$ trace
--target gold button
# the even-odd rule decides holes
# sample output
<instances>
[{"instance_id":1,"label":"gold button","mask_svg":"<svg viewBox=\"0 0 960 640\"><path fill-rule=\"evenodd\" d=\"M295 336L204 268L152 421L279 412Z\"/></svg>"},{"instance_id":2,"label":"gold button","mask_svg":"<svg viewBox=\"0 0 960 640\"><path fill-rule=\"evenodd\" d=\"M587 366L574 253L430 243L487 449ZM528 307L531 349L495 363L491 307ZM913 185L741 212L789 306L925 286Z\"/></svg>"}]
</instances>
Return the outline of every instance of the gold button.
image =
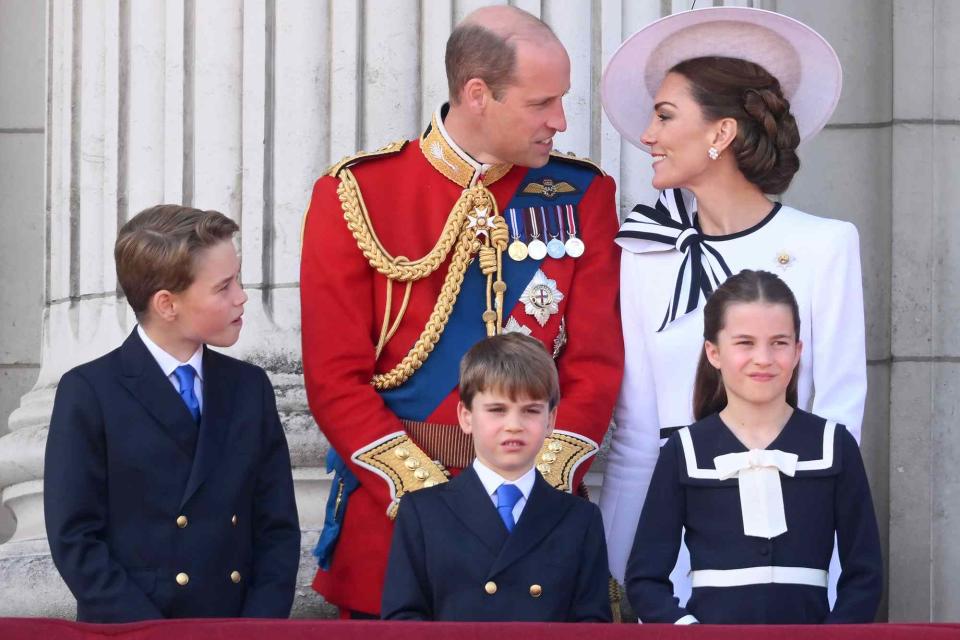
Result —
<instances>
[{"instance_id":1,"label":"gold button","mask_svg":"<svg viewBox=\"0 0 960 640\"><path fill-rule=\"evenodd\" d=\"M407 458L404 463L407 468L411 470L418 468L420 464L419 460L415 458Z\"/></svg>"},{"instance_id":2,"label":"gold button","mask_svg":"<svg viewBox=\"0 0 960 640\"><path fill-rule=\"evenodd\" d=\"M496 593L498 588L496 583L492 581L488 581L484 586L484 589L487 594L492 595Z\"/></svg>"},{"instance_id":3,"label":"gold button","mask_svg":"<svg viewBox=\"0 0 960 640\"><path fill-rule=\"evenodd\" d=\"M176 522L177 526L182 529L186 527L188 523L188 519L185 515L181 515L177 517Z\"/></svg>"},{"instance_id":4,"label":"gold button","mask_svg":"<svg viewBox=\"0 0 960 640\"><path fill-rule=\"evenodd\" d=\"M429 476L429 472L425 469L419 468L415 470L414 475L417 479L422 480L426 480Z\"/></svg>"},{"instance_id":5,"label":"gold button","mask_svg":"<svg viewBox=\"0 0 960 640\"><path fill-rule=\"evenodd\" d=\"M788 264L790 261L790 255L784 252L778 255L777 259L779 264L784 265Z\"/></svg>"},{"instance_id":6,"label":"gold button","mask_svg":"<svg viewBox=\"0 0 960 640\"><path fill-rule=\"evenodd\" d=\"M539 598L542 593L542 587L538 584L534 584L530 586L529 591L530 595L535 598Z\"/></svg>"},{"instance_id":7,"label":"gold button","mask_svg":"<svg viewBox=\"0 0 960 640\"><path fill-rule=\"evenodd\" d=\"M536 465L537 470L542 474L545 475L549 474L551 471L551 466L548 464L541 463Z\"/></svg>"},{"instance_id":8,"label":"gold button","mask_svg":"<svg viewBox=\"0 0 960 640\"><path fill-rule=\"evenodd\" d=\"M563 445L559 442L555 441L551 441L548 445L548 450L554 452L558 452L562 451Z\"/></svg>"},{"instance_id":9,"label":"gold button","mask_svg":"<svg viewBox=\"0 0 960 640\"><path fill-rule=\"evenodd\" d=\"M234 526L236 526L238 522L238 518L236 514L234 514L231 518L231 524Z\"/></svg>"},{"instance_id":10,"label":"gold button","mask_svg":"<svg viewBox=\"0 0 960 640\"><path fill-rule=\"evenodd\" d=\"M176 575L175 579L178 585L183 586L187 585L189 581L189 577L188 574L181 572Z\"/></svg>"},{"instance_id":11,"label":"gold button","mask_svg":"<svg viewBox=\"0 0 960 640\"><path fill-rule=\"evenodd\" d=\"M398 447L394 450L394 454L400 459L405 459L409 457L409 452L406 448L402 447Z\"/></svg>"},{"instance_id":12,"label":"gold button","mask_svg":"<svg viewBox=\"0 0 960 640\"><path fill-rule=\"evenodd\" d=\"M541 460L546 463L551 463L555 462L557 457L554 452L548 451L543 454Z\"/></svg>"},{"instance_id":13,"label":"gold button","mask_svg":"<svg viewBox=\"0 0 960 640\"><path fill-rule=\"evenodd\" d=\"M230 578L233 583L239 583L241 580L241 575L238 571L234 571L230 573Z\"/></svg>"}]
</instances>

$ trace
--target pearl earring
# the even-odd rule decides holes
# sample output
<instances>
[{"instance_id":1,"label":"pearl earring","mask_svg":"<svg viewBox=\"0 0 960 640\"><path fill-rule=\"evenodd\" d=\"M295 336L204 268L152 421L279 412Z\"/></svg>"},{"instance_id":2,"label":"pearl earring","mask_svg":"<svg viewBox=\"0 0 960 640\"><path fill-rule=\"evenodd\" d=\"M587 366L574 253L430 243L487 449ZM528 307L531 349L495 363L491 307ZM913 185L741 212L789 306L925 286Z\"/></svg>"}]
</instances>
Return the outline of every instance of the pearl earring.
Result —
<instances>
[{"instance_id":1,"label":"pearl earring","mask_svg":"<svg viewBox=\"0 0 960 640\"><path fill-rule=\"evenodd\" d=\"M720 153L719 152L715 147L711 146L708 151L708 155L711 160L716 160L720 157Z\"/></svg>"}]
</instances>

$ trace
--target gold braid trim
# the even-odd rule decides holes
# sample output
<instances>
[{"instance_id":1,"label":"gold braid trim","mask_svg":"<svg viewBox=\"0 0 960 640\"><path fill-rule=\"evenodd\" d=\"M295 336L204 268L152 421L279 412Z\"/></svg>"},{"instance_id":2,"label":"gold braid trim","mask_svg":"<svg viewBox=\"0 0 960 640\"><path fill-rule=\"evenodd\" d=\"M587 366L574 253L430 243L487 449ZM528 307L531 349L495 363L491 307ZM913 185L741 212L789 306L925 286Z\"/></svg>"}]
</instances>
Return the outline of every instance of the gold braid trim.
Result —
<instances>
[{"instance_id":1,"label":"gold braid trim","mask_svg":"<svg viewBox=\"0 0 960 640\"><path fill-rule=\"evenodd\" d=\"M442 264L459 236L471 207L472 196L476 195L477 187L465 190L451 211L435 246L422 258L412 261L403 256L393 256L384 248L375 232L355 178L349 169L343 169L340 176L341 182L338 188L338 193L345 220L361 251L375 270L390 279L403 282L420 280L430 275Z\"/></svg>"},{"instance_id":2,"label":"gold braid trim","mask_svg":"<svg viewBox=\"0 0 960 640\"><path fill-rule=\"evenodd\" d=\"M413 282L429 276L442 264L452 250L450 265L435 306L419 338L404 358L388 372L374 375L370 383L378 390L393 389L403 384L420 368L436 345L447 324L472 256L482 247L476 227L485 227L474 219L470 226L465 225L469 212L485 211L493 213L484 223L487 230L486 248L493 251L493 261L484 260L488 277L488 304L483 319L487 325L488 335L500 332L503 292L506 288L502 281L502 252L509 238L505 223L497 211L496 202L491 193L481 184L464 190L452 209L436 244L425 257L412 261L403 256L392 256L386 251L375 232L355 178L348 169L341 169L338 192L345 220L361 251L373 268L391 281ZM405 303L390 332L395 331L405 308ZM384 347L384 334L382 330L378 352ZM497 303L490 300L491 288Z\"/></svg>"}]
</instances>

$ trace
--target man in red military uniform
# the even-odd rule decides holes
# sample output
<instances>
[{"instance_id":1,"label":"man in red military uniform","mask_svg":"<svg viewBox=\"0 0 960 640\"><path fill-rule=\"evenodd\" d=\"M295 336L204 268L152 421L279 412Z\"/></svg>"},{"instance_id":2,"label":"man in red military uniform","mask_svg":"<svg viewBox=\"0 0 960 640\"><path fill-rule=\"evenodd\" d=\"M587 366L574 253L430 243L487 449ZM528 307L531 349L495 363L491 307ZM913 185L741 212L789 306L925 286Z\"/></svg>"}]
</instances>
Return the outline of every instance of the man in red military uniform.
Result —
<instances>
[{"instance_id":1,"label":"man in red military uniform","mask_svg":"<svg viewBox=\"0 0 960 640\"><path fill-rule=\"evenodd\" d=\"M504 331L520 331L541 340L557 361L563 398L553 434L540 453L537 468L549 482L568 491L577 488L609 424L622 375L622 341L617 303L619 253L612 241L618 227L614 181L589 162L551 152L553 135L567 128L561 100L569 88L569 56L549 28L533 16L509 7L488 7L471 14L451 34L446 55L451 102L438 109L419 141L402 141L340 162L316 183L304 227L301 273L303 356L306 387L312 413L331 446L327 467L336 472L317 553L320 567L312 586L329 601L355 616L378 613L393 519L405 493L442 482L472 461L472 443L457 427L457 375L460 358L478 339Z\"/></svg>"}]
</instances>

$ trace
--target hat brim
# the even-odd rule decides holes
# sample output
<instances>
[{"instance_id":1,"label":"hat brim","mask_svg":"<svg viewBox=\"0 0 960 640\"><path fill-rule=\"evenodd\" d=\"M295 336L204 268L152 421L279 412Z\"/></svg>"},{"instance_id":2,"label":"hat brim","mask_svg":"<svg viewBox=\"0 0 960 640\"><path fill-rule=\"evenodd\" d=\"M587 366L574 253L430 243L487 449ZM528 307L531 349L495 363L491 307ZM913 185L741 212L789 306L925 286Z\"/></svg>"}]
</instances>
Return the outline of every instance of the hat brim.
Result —
<instances>
[{"instance_id":1,"label":"hat brim","mask_svg":"<svg viewBox=\"0 0 960 640\"><path fill-rule=\"evenodd\" d=\"M757 9L738 7L712 7L681 12L663 18L644 27L625 40L610 59L601 79L601 102L610 122L630 144L649 152L640 137L649 125L653 113L654 97L667 72L678 63L692 58L712 56L741 58L758 64L779 80L797 123L801 141L811 138L824 127L836 107L842 89L842 69L834 49L820 34L801 22L778 13Z\"/></svg>"}]
</instances>

